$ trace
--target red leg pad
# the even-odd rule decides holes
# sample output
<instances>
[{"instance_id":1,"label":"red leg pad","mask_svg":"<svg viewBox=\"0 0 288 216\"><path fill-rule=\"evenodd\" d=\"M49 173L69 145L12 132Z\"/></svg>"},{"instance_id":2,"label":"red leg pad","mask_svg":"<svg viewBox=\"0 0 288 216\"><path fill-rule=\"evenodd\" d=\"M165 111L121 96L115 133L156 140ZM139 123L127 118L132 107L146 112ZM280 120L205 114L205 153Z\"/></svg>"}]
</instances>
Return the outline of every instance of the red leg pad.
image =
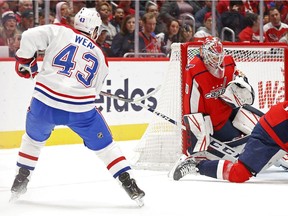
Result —
<instances>
[{"instance_id":1,"label":"red leg pad","mask_svg":"<svg viewBox=\"0 0 288 216\"><path fill-rule=\"evenodd\" d=\"M237 163L234 163L230 170L228 180L231 182L242 183L250 179L252 176L251 172L244 166L244 164L239 161L235 162Z\"/></svg>"}]
</instances>

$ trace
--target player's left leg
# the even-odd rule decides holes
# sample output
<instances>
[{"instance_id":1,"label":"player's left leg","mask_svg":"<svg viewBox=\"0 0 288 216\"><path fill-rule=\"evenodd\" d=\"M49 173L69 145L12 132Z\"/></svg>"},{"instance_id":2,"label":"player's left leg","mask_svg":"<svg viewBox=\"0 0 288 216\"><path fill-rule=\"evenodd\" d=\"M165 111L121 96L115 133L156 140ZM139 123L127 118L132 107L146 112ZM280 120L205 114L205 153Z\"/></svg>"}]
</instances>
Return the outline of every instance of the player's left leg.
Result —
<instances>
[{"instance_id":1,"label":"player's left leg","mask_svg":"<svg viewBox=\"0 0 288 216\"><path fill-rule=\"evenodd\" d=\"M137 185L135 180L132 177L131 167L122 152L119 146L113 141L111 133L104 119L100 113L96 108L88 112L80 114L71 114L72 119L72 123L68 125L71 129L77 133L83 140L86 147L94 151L98 157L102 160L113 177L119 181L132 200L141 199L145 194Z\"/></svg>"}]
</instances>

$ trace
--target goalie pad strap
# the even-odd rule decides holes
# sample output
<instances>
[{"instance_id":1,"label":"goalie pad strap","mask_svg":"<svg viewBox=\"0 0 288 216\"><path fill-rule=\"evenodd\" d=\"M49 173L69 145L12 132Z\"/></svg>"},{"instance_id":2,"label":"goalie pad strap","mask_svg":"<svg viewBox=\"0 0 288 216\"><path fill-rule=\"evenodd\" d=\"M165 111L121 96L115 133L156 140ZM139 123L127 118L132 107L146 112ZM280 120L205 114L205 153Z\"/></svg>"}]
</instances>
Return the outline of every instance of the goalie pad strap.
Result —
<instances>
[{"instance_id":1,"label":"goalie pad strap","mask_svg":"<svg viewBox=\"0 0 288 216\"><path fill-rule=\"evenodd\" d=\"M194 152L204 151L207 150L208 146L210 143L210 134L213 134L213 128L210 116L206 116L204 117L202 113L196 113L192 114L184 115L183 120L184 118L184 123L186 127L188 136L188 145L189 145L188 149L188 153L191 154Z\"/></svg>"}]
</instances>

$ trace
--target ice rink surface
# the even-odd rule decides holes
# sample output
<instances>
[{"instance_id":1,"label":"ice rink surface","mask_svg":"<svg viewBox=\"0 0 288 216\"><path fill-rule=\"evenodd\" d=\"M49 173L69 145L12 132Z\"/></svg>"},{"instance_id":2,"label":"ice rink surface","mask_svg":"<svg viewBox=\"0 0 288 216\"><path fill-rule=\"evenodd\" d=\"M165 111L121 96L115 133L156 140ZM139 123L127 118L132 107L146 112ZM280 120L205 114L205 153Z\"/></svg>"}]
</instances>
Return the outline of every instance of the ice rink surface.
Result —
<instances>
[{"instance_id":1,"label":"ice rink surface","mask_svg":"<svg viewBox=\"0 0 288 216\"><path fill-rule=\"evenodd\" d=\"M166 172L138 170L134 171L138 184L146 193L144 206L140 209L128 196L116 181L110 175L103 164L94 154L82 145L65 145L61 146L44 147L40 156L38 164L31 181L28 186L28 191L16 203L9 203L10 193L10 188L14 179L16 161L18 149L0 150L0 216L7 216L110 216L178 216L182 215L205 216L287 216L288 173L280 168L273 167L247 182L243 184L230 183L201 176L194 176L190 175L177 182L168 179ZM128 159L131 157L131 151L137 141L120 142L122 148Z\"/></svg>"}]
</instances>

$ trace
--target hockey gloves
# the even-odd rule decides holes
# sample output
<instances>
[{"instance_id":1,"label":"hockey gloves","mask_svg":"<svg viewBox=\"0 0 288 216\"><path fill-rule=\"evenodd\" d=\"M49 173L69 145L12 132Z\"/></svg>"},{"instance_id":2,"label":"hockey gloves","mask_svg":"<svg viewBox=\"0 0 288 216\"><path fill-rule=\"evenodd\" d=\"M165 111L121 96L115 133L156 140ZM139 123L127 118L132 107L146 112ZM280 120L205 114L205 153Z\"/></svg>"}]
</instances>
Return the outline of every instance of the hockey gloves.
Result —
<instances>
[{"instance_id":1,"label":"hockey gloves","mask_svg":"<svg viewBox=\"0 0 288 216\"><path fill-rule=\"evenodd\" d=\"M38 70L37 59L34 57L29 59L23 58L18 57L16 56L15 70L19 76L27 79L32 78L33 78L38 74Z\"/></svg>"},{"instance_id":2,"label":"hockey gloves","mask_svg":"<svg viewBox=\"0 0 288 216\"><path fill-rule=\"evenodd\" d=\"M248 83L248 79L245 77L240 76L236 76L234 80L228 83L224 93L219 97L223 100L229 105L234 108L243 106L244 105L249 104L247 105L252 105L254 101L255 97L255 94L252 86Z\"/></svg>"}]
</instances>

